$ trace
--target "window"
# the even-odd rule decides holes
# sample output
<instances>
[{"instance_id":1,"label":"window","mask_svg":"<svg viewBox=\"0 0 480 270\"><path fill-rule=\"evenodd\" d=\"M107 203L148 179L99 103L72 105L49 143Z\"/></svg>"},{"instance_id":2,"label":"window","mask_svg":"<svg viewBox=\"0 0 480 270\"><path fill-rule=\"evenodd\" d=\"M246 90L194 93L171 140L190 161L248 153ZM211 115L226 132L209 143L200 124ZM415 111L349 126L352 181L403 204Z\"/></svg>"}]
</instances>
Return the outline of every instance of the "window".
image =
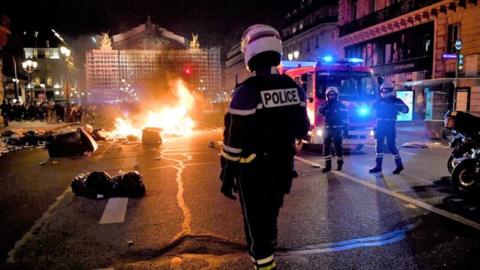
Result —
<instances>
[{"instance_id":1,"label":"window","mask_svg":"<svg viewBox=\"0 0 480 270\"><path fill-rule=\"evenodd\" d=\"M456 52L455 45L455 41L459 39L460 39L460 24L450 24L452 25L448 25L448 29L447 46L447 52L452 53Z\"/></svg>"},{"instance_id":2,"label":"window","mask_svg":"<svg viewBox=\"0 0 480 270\"><path fill-rule=\"evenodd\" d=\"M52 86L52 78L49 74L49 76L47 76L46 85L50 87Z\"/></svg>"},{"instance_id":3,"label":"window","mask_svg":"<svg viewBox=\"0 0 480 270\"><path fill-rule=\"evenodd\" d=\"M369 13L373 13L375 11L376 1L374 0L370 0L369 3L370 1L369 6Z\"/></svg>"}]
</instances>

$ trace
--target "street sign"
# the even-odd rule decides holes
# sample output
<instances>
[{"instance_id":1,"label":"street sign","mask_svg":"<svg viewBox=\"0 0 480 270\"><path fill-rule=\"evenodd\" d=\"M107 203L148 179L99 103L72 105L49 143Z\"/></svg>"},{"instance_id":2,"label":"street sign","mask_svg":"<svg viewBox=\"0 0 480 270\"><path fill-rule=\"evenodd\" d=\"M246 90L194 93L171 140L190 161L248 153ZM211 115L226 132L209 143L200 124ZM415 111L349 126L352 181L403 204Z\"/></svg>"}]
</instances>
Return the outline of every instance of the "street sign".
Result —
<instances>
[{"instance_id":1,"label":"street sign","mask_svg":"<svg viewBox=\"0 0 480 270\"><path fill-rule=\"evenodd\" d=\"M457 54L453 53L443 53L442 56L443 59L455 59L457 58Z\"/></svg>"},{"instance_id":2,"label":"street sign","mask_svg":"<svg viewBox=\"0 0 480 270\"><path fill-rule=\"evenodd\" d=\"M455 42L455 46L454 44L456 50L459 51L462 49L462 41L460 40L456 40Z\"/></svg>"}]
</instances>

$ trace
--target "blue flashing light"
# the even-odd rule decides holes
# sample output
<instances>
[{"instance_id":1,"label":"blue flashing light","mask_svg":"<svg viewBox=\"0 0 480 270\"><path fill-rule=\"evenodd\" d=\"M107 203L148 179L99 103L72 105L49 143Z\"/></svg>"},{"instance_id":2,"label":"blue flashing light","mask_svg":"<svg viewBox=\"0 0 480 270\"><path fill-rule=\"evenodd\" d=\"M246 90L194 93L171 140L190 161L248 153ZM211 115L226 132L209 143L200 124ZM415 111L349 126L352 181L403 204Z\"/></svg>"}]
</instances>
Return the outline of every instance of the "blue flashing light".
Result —
<instances>
[{"instance_id":1,"label":"blue flashing light","mask_svg":"<svg viewBox=\"0 0 480 270\"><path fill-rule=\"evenodd\" d=\"M355 63L362 63L365 61L361 58L348 58L348 62Z\"/></svg>"},{"instance_id":2,"label":"blue flashing light","mask_svg":"<svg viewBox=\"0 0 480 270\"><path fill-rule=\"evenodd\" d=\"M358 115L362 117L368 116L370 113L370 108L367 106L362 106L357 109L357 111Z\"/></svg>"},{"instance_id":3,"label":"blue flashing light","mask_svg":"<svg viewBox=\"0 0 480 270\"><path fill-rule=\"evenodd\" d=\"M332 56L328 55L324 56L321 58L324 62L333 62L334 58Z\"/></svg>"}]
</instances>

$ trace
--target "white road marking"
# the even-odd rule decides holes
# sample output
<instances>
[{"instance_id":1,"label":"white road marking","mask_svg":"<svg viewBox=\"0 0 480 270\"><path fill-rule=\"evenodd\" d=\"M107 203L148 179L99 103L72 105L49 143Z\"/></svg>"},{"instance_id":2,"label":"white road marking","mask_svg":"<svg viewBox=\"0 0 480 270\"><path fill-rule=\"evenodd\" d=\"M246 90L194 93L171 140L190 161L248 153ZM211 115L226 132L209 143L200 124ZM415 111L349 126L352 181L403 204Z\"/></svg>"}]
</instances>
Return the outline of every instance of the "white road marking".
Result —
<instances>
[{"instance_id":1,"label":"white road marking","mask_svg":"<svg viewBox=\"0 0 480 270\"><path fill-rule=\"evenodd\" d=\"M27 233L25 233L21 239L17 241L12 249L8 252L8 256L6 262L9 263L15 263L15 256L18 250L24 246L27 242L31 240L34 236L36 234L51 215L54 210L71 190L69 186L61 195L57 197L55 203L52 204L48 209L34 224Z\"/></svg>"},{"instance_id":2,"label":"white road marking","mask_svg":"<svg viewBox=\"0 0 480 270\"><path fill-rule=\"evenodd\" d=\"M403 154L407 155L412 156L418 155L418 153L414 153L406 151L400 150L398 151L402 154ZM375 149L375 146L371 145L365 145L364 147Z\"/></svg>"},{"instance_id":3,"label":"white road marking","mask_svg":"<svg viewBox=\"0 0 480 270\"><path fill-rule=\"evenodd\" d=\"M100 221L99 223L102 224L123 223L124 221L128 203L128 198L118 197L120 198L110 198L108 201Z\"/></svg>"},{"instance_id":4,"label":"white road marking","mask_svg":"<svg viewBox=\"0 0 480 270\"><path fill-rule=\"evenodd\" d=\"M345 178L351 181L365 186L372 189L412 204L422 208L429 211L471 227L475 229L480 230L480 223L471 220L458 215L433 206L423 202L402 194L383 188L369 181L363 180L340 171L332 171L332 173L336 174ZM316 163L303 158L296 157L294 158L309 165L314 165Z\"/></svg>"}]
</instances>

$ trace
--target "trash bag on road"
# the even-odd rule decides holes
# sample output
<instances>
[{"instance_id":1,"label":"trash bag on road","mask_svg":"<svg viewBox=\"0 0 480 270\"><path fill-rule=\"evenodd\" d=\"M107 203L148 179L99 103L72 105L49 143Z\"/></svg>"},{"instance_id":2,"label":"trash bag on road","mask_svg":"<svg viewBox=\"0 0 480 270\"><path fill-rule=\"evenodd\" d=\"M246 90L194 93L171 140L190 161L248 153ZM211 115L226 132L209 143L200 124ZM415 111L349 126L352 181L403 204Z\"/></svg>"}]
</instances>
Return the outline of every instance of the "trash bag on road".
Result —
<instances>
[{"instance_id":1,"label":"trash bag on road","mask_svg":"<svg viewBox=\"0 0 480 270\"><path fill-rule=\"evenodd\" d=\"M143 183L141 174L136 171L129 172L112 178L108 173L95 171L89 174L81 173L72 180L71 187L73 192L78 195L90 198L121 197L127 197L136 198L141 197L145 194L146 190L144 183Z\"/></svg>"},{"instance_id":2,"label":"trash bag on road","mask_svg":"<svg viewBox=\"0 0 480 270\"><path fill-rule=\"evenodd\" d=\"M105 197L109 197L112 192L112 188L113 184L112 177L108 173L104 172L100 172L94 171L87 176L85 180L85 191L86 191L85 195L92 198L97 198L99 194Z\"/></svg>"},{"instance_id":3,"label":"trash bag on road","mask_svg":"<svg viewBox=\"0 0 480 270\"><path fill-rule=\"evenodd\" d=\"M50 157L66 157L83 155L87 152L93 152L97 150L98 146L92 136L86 132L81 128L76 131L48 136L46 146L48 150Z\"/></svg>"},{"instance_id":4,"label":"trash bag on road","mask_svg":"<svg viewBox=\"0 0 480 270\"><path fill-rule=\"evenodd\" d=\"M131 197L136 198L141 197L145 194L146 190L145 186L143 182L142 177L140 173L136 171L132 171L122 175L117 176L112 179L113 183L113 192L114 196L120 196Z\"/></svg>"},{"instance_id":5,"label":"trash bag on road","mask_svg":"<svg viewBox=\"0 0 480 270\"><path fill-rule=\"evenodd\" d=\"M77 175L72 181L71 186L73 192L78 195L85 196L86 196L86 187L85 182L87 178L87 174L82 173L82 174Z\"/></svg>"}]
</instances>

